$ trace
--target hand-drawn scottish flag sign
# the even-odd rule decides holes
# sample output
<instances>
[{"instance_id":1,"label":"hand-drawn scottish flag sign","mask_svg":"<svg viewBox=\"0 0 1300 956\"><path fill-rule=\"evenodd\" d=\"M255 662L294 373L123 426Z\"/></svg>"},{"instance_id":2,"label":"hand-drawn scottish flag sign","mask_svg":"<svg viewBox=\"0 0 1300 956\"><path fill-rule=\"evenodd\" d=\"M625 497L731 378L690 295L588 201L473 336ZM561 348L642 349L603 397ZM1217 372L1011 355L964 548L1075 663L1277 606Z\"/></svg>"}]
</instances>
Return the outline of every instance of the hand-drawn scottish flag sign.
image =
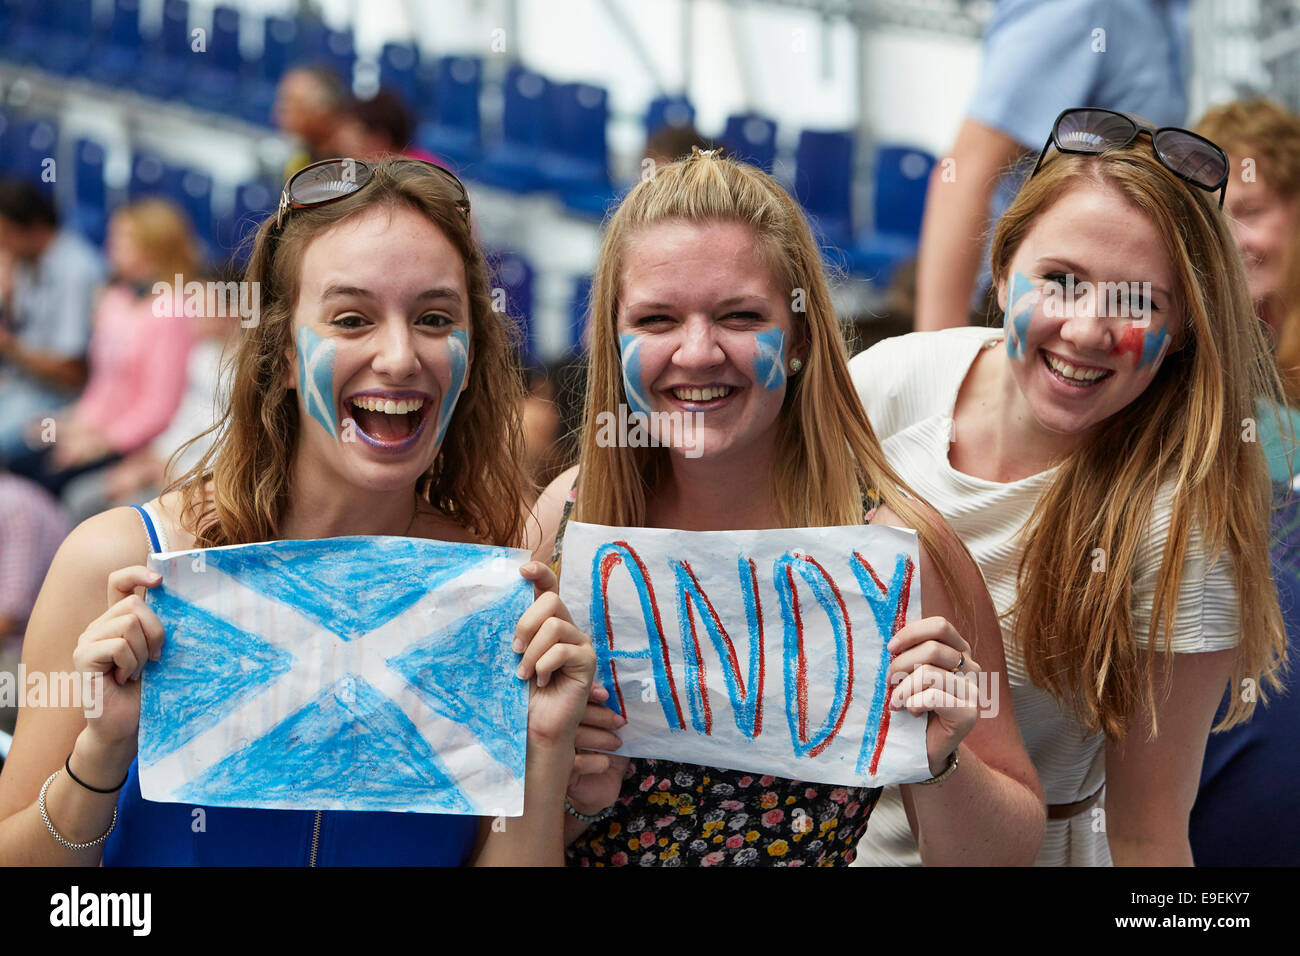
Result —
<instances>
[{"instance_id":1,"label":"hand-drawn scottish flag sign","mask_svg":"<svg viewBox=\"0 0 1300 956\"><path fill-rule=\"evenodd\" d=\"M147 597L166 629L162 657L144 671L139 742L142 794L154 801L265 808L383 810L519 816L523 810L528 686L514 675L520 657L510 648L518 619L532 602L532 586L517 570L530 556L523 550L393 537L345 537L319 540L292 540L155 555L148 562L164 579Z\"/></svg>"},{"instance_id":2,"label":"hand-drawn scottish flag sign","mask_svg":"<svg viewBox=\"0 0 1300 956\"><path fill-rule=\"evenodd\" d=\"M898 628L921 614L916 532L878 526L715 532L606 527L570 521L564 534L561 594L578 627L589 628L598 658L597 678L610 693L608 705L628 718L619 754L667 759L838 785L876 785L923 780L930 776L925 747L925 718L888 710L886 677L890 656L885 644Z\"/></svg>"}]
</instances>

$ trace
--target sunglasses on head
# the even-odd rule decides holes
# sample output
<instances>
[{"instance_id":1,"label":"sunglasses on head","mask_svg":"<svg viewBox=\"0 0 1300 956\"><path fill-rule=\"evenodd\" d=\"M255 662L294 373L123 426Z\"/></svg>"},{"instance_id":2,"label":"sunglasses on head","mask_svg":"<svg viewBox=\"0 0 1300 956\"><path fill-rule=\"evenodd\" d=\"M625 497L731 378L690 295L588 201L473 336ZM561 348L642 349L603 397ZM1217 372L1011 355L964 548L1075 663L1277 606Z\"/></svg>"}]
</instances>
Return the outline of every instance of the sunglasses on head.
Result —
<instances>
[{"instance_id":1,"label":"sunglasses on head","mask_svg":"<svg viewBox=\"0 0 1300 956\"><path fill-rule=\"evenodd\" d=\"M362 189L370 180L373 174L373 168L366 161L350 158L336 158L313 163L296 172L287 182L282 192L278 209L275 229L278 234L290 210L321 206L344 198ZM439 165L418 159L404 158L398 162L413 164L452 185L456 197L454 205L469 220L470 204L466 189L459 179L449 171Z\"/></svg>"},{"instance_id":2,"label":"sunglasses on head","mask_svg":"<svg viewBox=\"0 0 1300 956\"><path fill-rule=\"evenodd\" d=\"M1081 107L1066 109L1056 118L1050 135L1039 156L1031 177L1039 171L1049 149L1054 146L1061 153L1099 154L1108 150L1128 147L1143 133L1150 137L1155 155L1159 162L1181 179L1204 190L1220 193L1219 206L1223 206L1229 174L1229 161L1224 151L1211 141L1186 129L1171 127L1152 127L1125 114L1102 108Z\"/></svg>"}]
</instances>

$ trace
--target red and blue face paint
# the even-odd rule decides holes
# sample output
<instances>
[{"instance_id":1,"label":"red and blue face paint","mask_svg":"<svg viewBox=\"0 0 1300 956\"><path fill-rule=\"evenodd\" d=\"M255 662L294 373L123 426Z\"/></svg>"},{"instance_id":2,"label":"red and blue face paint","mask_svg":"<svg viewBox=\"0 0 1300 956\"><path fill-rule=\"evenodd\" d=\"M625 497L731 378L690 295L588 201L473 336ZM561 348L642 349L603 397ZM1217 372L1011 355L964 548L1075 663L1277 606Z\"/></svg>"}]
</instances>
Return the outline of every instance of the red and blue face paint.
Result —
<instances>
[{"instance_id":1,"label":"red and blue face paint","mask_svg":"<svg viewBox=\"0 0 1300 956\"><path fill-rule=\"evenodd\" d=\"M1135 369L1141 369L1149 365L1157 367L1166 353L1170 342L1168 330L1163 326L1153 331L1149 326L1132 323L1124 332L1119 342L1111 351L1112 356L1118 358L1130 352L1135 356Z\"/></svg>"}]
</instances>

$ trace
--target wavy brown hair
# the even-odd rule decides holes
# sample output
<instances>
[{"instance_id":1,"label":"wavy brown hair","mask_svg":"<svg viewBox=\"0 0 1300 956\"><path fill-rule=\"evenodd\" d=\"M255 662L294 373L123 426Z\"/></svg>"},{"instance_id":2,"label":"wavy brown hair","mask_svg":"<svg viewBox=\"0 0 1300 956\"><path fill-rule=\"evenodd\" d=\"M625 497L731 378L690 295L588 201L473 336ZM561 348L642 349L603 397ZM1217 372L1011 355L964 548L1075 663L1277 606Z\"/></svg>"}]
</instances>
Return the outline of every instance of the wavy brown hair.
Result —
<instances>
[{"instance_id":1,"label":"wavy brown hair","mask_svg":"<svg viewBox=\"0 0 1300 956\"><path fill-rule=\"evenodd\" d=\"M1015 253L1039 216L1073 188L1112 188L1145 215L1163 237L1174 275L1175 301L1184 319L1155 378L1138 398L1100 425L1098 431L1061 462L1052 483L1039 499L1025 531L1013 630L1031 680L1074 708L1088 727L1120 740L1141 701L1152 715L1151 734L1156 735L1154 652L1171 650L1170 622L1174 619L1193 526L1201 531L1208 567L1225 551L1233 566L1240 617L1240 638L1232 686L1263 677L1275 688L1285 649L1285 633L1269 565L1270 487L1264 455L1241 435L1261 396L1280 400L1281 389L1262 326L1255 317L1241 261L1215 196L1181 181L1161 165L1143 139L1128 148L1092 156L1056 154L1020 190L995 229L992 250L993 275L1006 278ZM1150 525L1158 488L1173 481L1171 525L1156 583L1146 654L1138 649L1130 613L1137 554ZM1220 729L1242 722L1253 711L1253 702L1234 692ZM1093 573L1093 553L1099 547L1106 557L1105 573Z\"/></svg>"},{"instance_id":2,"label":"wavy brown hair","mask_svg":"<svg viewBox=\"0 0 1300 956\"><path fill-rule=\"evenodd\" d=\"M232 376L229 404L215 426L216 440L195 467L171 484L182 491L184 523L204 547L275 539L290 495L291 465L302 411L289 383L288 358L294 352L292 324L304 251L314 237L372 206L409 207L427 217L450 241L463 259L469 296L471 361L467 388L460 398L436 458L416 483L416 497L488 544L517 545L522 539L526 479L520 464L523 460L519 411L524 389L515 357L516 326L492 307L488 267L464 216L454 207L453 187L416 160L386 159L374 165L370 182L353 194L334 203L291 211L277 237L273 215L258 229L245 281L259 283L261 319L255 328L242 329L227 374Z\"/></svg>"},{"instance_id":3,"label":"wavy brown hair","mask_svg":"<svg viewBox=\"0 0 1300 956\"><path fill-rule=\"evenodd\" d=\"M577 520L613 526L644 526L647 500L671 468L667 449L600 447L596 416L626 403L616 325L628 243L647 227L666 221L745 223L754 230L756 252L770 263L785 289L804 292L805 311L791 311L793 342L805 341L810 349L801 373L790 376L778 422L776 466L770 476L771 493L784 527L850 525L862 523L864 494L871 490L911 528L934 560L952 598L973 626L974 600L955 589L954 547L971 560L957 538L918 506L918 499L887 462L850 378L845 342L831 299L818 247L803 214L787 192L770 176L752 166L705 154L661 166L630 192L608 222L592 288L590 365L580 450L580 483L573 514Z\"/></svg>"}]
</instances>

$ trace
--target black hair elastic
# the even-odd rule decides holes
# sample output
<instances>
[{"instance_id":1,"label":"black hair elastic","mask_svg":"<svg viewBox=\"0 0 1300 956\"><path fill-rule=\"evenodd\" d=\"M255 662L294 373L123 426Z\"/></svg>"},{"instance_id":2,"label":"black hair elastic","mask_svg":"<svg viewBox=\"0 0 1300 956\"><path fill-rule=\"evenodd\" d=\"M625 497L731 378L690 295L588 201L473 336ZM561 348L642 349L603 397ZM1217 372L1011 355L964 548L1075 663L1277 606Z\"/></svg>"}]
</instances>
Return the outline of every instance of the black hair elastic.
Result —
<instances>
[{"instance_id":1,"label":"black hair elastic","mask_svg":"<svg viewBox=\"0 0 1300 956\"><path fill-rule=\"evenodd\" d=\"M71 753L65 760L65 769L71 779L84 788L93 792L104 794L111 794L121 790L129 778L129 774L118 786L110 789L104 789L95 787L80 779L70 768L70 759Z\"/></svg>"}]
</instances>

